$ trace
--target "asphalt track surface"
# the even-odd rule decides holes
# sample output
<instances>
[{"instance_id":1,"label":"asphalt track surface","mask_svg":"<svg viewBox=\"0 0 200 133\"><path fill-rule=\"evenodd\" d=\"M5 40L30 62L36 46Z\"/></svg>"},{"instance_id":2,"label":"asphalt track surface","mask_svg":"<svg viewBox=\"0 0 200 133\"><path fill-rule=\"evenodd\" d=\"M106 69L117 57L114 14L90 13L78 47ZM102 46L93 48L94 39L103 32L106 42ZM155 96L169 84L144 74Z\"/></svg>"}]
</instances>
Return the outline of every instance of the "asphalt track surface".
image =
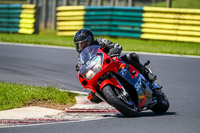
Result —
<instances>
[{"instance_id":1,"label":"asphalt track surface","mask_svg":"<svg viewBox=\"0 0 200 133\"><path fill-rule=\"evenodd\" d=\"M155 133L200 133L200 89L199 85L200 79L199 77L200 73L200 58L191 58L167 56L149 55L140 55L142 61L149 59L151 62L150 66L154 72L159 77L157 82L163 85L163 90L169 98L170 104L170 108L166 114L162 115L156 115L150 111L143 112L137 118L127 118L123 116L100 120L77 122L69 123L71 122L42 125L19 127L0 128L0 133L41 133L39 132L48 133L86 133L90 132L101 133L129 133L127 132L136 133L144 133L148 132ZM77 55L74 50L31 47L20 46L0 45L0 81L7 81L19 83L24 83L34 85L56 86L68 90L82 91L81 87L77 79L77 74L73 68L77 61Z\"/></svg>"}]
</instances>

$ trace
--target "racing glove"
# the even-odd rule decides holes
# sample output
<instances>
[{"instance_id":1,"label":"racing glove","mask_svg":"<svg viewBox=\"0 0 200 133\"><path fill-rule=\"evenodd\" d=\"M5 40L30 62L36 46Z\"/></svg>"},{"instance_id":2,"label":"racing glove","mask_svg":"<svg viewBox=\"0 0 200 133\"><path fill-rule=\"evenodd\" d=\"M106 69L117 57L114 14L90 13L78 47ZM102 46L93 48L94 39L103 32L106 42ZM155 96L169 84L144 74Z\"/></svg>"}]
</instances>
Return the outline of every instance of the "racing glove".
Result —
<instances>
[{"instance_id":1,"label":"racing glove","mask_svg":"<svg viewBox=\"0 0 200 133\"><path fill-rule=\"evenodd\" d=\"M111 48L109 51L109 56L115 55L119 55L121 53L121 49L117 48Z\"/></svg>"}]
</instances>

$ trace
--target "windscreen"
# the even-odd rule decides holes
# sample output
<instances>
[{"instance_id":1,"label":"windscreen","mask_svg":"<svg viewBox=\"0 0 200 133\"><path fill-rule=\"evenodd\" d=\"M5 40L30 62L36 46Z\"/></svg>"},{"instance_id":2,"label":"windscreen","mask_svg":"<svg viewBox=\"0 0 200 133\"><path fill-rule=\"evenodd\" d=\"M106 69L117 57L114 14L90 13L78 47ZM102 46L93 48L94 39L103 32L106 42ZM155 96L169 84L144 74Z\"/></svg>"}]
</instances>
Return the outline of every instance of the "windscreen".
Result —
<instances>
[{"instance_id":1,"label":"windscreen","mask_svg":"<svg viewBox=\"0 0 200 133\"><path fill-rule=\"evenodd\" d=\"M91 45L93 46L89 46L84 49L80 54L80 59L81 63L80 70L80 74L84 76L86 79L90 79L97 73L101 70L102 66L102 62L101 62L102 60L100 55L97 55L98 50L100 46L96 45Z\"/></svg>"}]
</instances>

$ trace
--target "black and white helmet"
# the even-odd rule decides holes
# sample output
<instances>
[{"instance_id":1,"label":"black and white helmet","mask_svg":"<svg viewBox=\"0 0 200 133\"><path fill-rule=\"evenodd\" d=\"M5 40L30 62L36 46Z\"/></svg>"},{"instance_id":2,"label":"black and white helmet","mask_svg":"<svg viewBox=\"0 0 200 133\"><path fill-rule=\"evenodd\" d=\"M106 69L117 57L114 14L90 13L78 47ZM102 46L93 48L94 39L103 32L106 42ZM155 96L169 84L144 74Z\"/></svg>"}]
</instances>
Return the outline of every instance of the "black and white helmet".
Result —
<instances>
[{"instance_id":1,"label":"black and white helmet","mask_svg":"<svg viewBox=\"0 0 200 133\"><path fill-rule=\"evenodd\" d=\"M74 44L77 52L79 53L86 47L90 45L94 42L94 36L91 30L87 29L82 29L77 32L76 33L74 36Z\"/></svg>"}]
</instances>

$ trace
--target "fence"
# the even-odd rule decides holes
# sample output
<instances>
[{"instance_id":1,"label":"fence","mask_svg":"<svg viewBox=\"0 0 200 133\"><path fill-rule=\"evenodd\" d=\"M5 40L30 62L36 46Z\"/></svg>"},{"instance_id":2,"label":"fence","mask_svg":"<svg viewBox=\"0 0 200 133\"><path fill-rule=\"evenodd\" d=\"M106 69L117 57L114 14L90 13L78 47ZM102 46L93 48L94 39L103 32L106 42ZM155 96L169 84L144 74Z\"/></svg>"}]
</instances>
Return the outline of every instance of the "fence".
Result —
<instances>
[{"instance_id":1,"label":"fence","mask_svg":"<svg viewBox=\"0 0 200 133\"><path fill-rule=\"evenodd\" d=\"M96 35L119 36L126 37L140 38L145 39L168 40L175 41L196 42L200 42L200 10L196 9L183 9L167 8L145 7L114 7L80 6L62 6L57 8L57 25L58 35L63 36L70 36L74 35L76 31L82 28L86 28L91 29L94 33Z\"/></svg>"},{"instance_id":2,"label":"fence","mask_svg":"<svg viewBox=\"0 0 200 133\"><path fill-rule=\"evenodd\" d=\"M4 4L0 5L0 32L4 32L15 33L29 34L38 33L38 32L39 29L37 21L38 22L36 14L37 14L36 12L35 5L31 4L11 4L5 5L7 4Z\"/></svg>"}]
</instances>

